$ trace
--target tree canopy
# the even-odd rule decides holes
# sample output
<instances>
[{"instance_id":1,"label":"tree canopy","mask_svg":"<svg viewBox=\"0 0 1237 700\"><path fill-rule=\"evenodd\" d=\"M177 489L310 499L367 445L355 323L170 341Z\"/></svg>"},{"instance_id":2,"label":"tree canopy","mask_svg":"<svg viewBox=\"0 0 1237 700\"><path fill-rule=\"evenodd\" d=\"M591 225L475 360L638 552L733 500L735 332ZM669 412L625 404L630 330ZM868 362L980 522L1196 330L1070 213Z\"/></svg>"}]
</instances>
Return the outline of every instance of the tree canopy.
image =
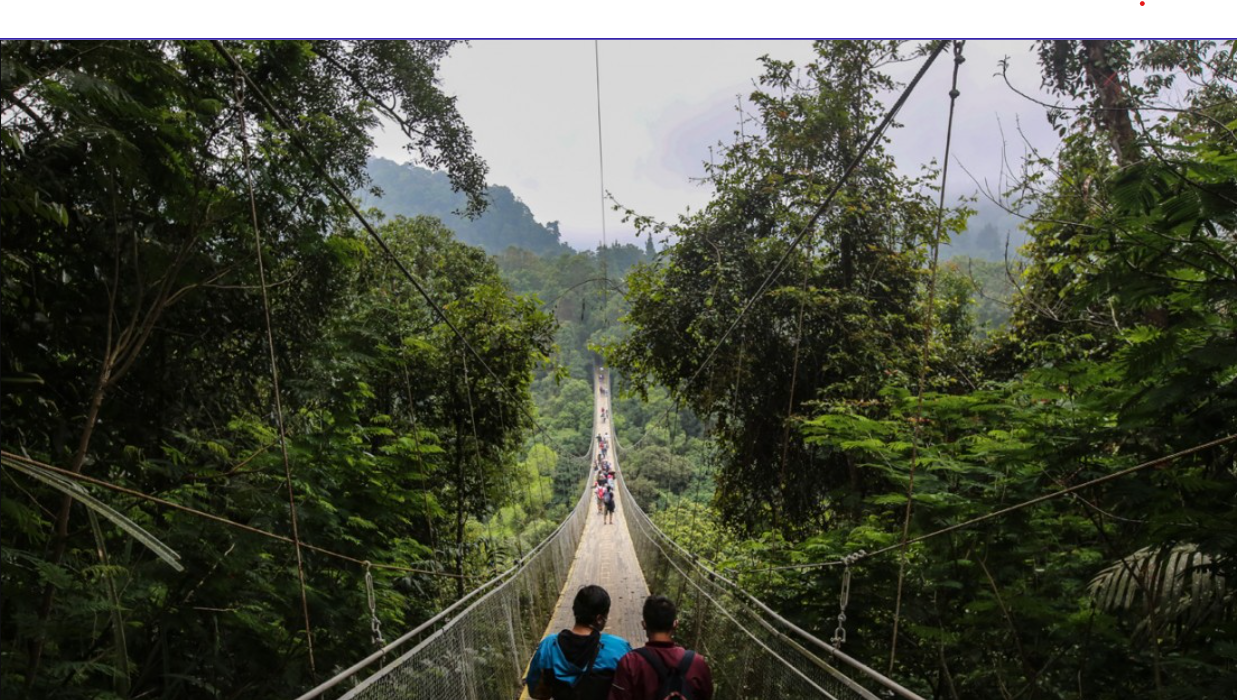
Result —
<instances>
[{"instance_id":1,"label":"tree canopy","mask_svg":"<svg viewBox=\"0 0 1237 700\"><path fill-rule=\"evenodd\" d=\"M472 151L470 133L434 76L452 42L225 42L253 82L245 81L212 42L3 42L3 309L4 451L124 488L136 495L106 498L113 512L142 526L179 557L179 572L61 491L28 479L3 493L3 693L12 697L270 696L311 684L310 641L320 670L341 665L370 643L359 561L378 563L380 613L389 624L406 625L429 616L477 577L519 555L557 514L545 484L559 464L547 445L524 463L532 425L528 384L554 351L552 318L506 288L495 263L432 220L395 218L380 233L480 356L479 360L355 229L313 165L314 160L349 191L365 186L370 130L381 116L399 122L422 161L442 169L473 210L483 206L485 165ZM308 615L302 614L292 547L239 526L286 538L292 534L289 492L296 505L300 539L319 549L303 551ZM291 480L285 485L271 353L277 361ZM288 132L253 94L254 84L293 122ZM230 520L232 529L150 501L147 497ZM6 479L19 473L44 473L6 458ZM500 488L498 476L511 470L523 479ZM264 302L268 296L272 347L268 347ZM264 263L268 286L260 284L257 255Z\"/></svg>"},{"instance_id":2,"label":"tree canopy","mask_svg":"<svg viewBox=\"0 0 1237 700\"><path fill-rule=\"evenodd\" d=\"M837 195L835 212L809 233L808 242L794 250L780 278L749 310L727 344L717 344L814 213L817 202L850 161L880 116L876 94L891 84L878 65L896 55L897 45L877 42L818 44L818 58L802 70L768 57L752 102L758 107L758 129L723 150L721 161L708 170L718 193L705 209L667 228L674 241L661 253L661 265L645 267L629 277L631 335L612 352L613 360L637 385L662 384L695 412L714 420L724 456L718 477L721 511L753 528L820 526L820 502L843 484L862 494L862 476L838 455L818 454L790 434L810 402L826 397L872 400L889 374L907 375L915 358L917 268L936 217L926 181L897 175L892 159L878 145ZM717 355L706 373L698 369L715 346Z\"/></svg>"},{"instance_id":3,"label":"tree canopy","mask_svg":"<svg viewBox=\"0 0 1237 700\"><path fill-rule=\"evenodd\" d=\"M899 169L882 140L842 179L899 86L884 67L923 54L895 41L819 42L805 65L764 57L743 127L705 168L712 201L668 224L627 211L647 243L572 252L505 187L488 186L469 131L435 77L453 42L0 42L0 180L3 453L0 690L6 697L207 698L289 695L374 646L363 576L372 563L379 623L409 629L515 561L551 531L579 495L592 431L590 382L603 362L616 382L612 428L629 489L663 531L805 629L823 638L836 627L843 556L851 574L845 651L930 698L1231 698L1237 689L1237 461L1237 63L1232 42L1064 40L1036 44L1060 149L1028 155L1009 191L940 208L941 164ZM351 193L381 191L417 206L375 217L390 254L372 245L315 165ZM399 125L420 168L370 160L370 131L381 118ZM993 255L998 209L1021 218L1019 259ZM816 217L823 196L840 183L833 205Z\"/></svg>"},{"instance_id":4,"label":"tree canopy","mask_svg":"<svg viewBox=\"0 0 1237 700\"><path fill-rule=\"evenodd\" d=\"M705 209L666 226L638 218L648 232L674 234L659 259L630 276L629 336L609 349L610 360L642 391L662 385L706 420L717 447L716 495L700 521L725 533L706 536L672 506L656 516L677 537L810 631L833 629L840 558L861 550L886 552L856 565L848 612L850 654L879 664L926 697L1229 697L1237 686L1231 582L1235 573L1237 330L1233 296L1237 291L1237 118L1232 47L1205 42L1050 41L1039 44L1046 87L1081 106L1047 106L1064 140L1058 154L1032 154L1001 204L1024 217L1026 263L987 269L965 260L932 268L935 169L908 180L878 148L843 185L837 200L725 343L722 338L878 116L880 92L892 87L875 66L895 59L896 46L873 42L819 43L814 60L801 66L769 59L751 100L759 108L754 123L707 172L717 194ZM977 288L1007 298L1010 307L977 332ZM937 531L1024 501L1034 503L977 526L934 536ZM1144 464L1155 464L1062 499L1059 491ZM967 209L944 211L947 232L964 230ZM1152 460L1200 446L1201 450L1160 463ZM901 554L900 541L930 535Z\"/></svg>"}]
</instances>

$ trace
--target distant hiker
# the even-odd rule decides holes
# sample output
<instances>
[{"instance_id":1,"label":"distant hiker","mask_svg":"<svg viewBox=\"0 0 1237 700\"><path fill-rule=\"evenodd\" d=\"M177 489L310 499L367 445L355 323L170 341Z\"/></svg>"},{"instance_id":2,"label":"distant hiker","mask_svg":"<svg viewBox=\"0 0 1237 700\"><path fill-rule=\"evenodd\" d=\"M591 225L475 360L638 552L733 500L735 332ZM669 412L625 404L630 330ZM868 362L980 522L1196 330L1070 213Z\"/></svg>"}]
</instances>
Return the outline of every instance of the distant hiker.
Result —
<instances>
[{"instance_id":1,"label":"distant hiker","mask_svg":"<svg viewBox=\"0 0 1237 700\"><path fill-rule=\"evenodd\" d=\"M673 601L663 596L655 595L646 599L643 609L643 625L648 636L648 644L625 655L619 663L608 700L711 700L714 691L710 669L705 658L674 643L672 637L677 627L677 611Z\"/></svg>"},{"instance_id":2,"label":"distant hiker","mask_svg":"<svg viewBox=\"0 0 1237 700\"><path fill-rule=\"evenodd\" d=\"M597 510L599 514L603 512L605 495L606 489L604 479L599 479L595 491L597 498L597 504L598 508Z\"/></svg>"},{"instance_id":3,"label":"distant hiker","mask_svg":"<svg viewBox=\"0 0 1237 700\"><path fill-rule=\"evenodd\" d=\"M603 499L605 507L604 524L612 524L615 510L615 495L613 485L607 485Z\"/></svg>"},{"instance_id":4,"label":"distant hiker","mask_svg":"<svg viewBox=\"0 0 1237 700\"><path fill-rule=\"evenodd\" d=\"M607 697L618 661L632 648L623 638L601 632L606 624L610 607L610 597L603 587L595 585L581 587L575 598L572 607L575 623L570 630L563 630L542 640L530 664L525 682L531 697L540 700L603 700Z\"/></svg>"}]
</instances>

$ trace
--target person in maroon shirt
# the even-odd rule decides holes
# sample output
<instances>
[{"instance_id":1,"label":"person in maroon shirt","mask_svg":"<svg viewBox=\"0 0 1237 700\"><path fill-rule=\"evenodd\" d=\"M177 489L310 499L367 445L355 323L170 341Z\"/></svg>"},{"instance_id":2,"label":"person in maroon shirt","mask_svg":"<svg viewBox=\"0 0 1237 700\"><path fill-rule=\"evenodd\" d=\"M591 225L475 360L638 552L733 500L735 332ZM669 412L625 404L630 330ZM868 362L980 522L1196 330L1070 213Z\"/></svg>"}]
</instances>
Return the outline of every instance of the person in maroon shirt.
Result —
<instances>
[{"instance_id":1,"label":"person in maroon shirt","mask_svg":"<svg viewBox=\"0 0 1237 700\"><path fill-rule=\"evenodd\" d=\"M653 595L646 600L643 607L643 625L648 637L647 646L627 653L619 662L608 700L664 700L659 693L666 681L680 671L685 656L690 653L694 655L682 678L682 697L698 700L712 700L713 686L710 669L705 658L676 644L672 638L678 624L676 604L665 596ZM661 663L661 673L645 655L652 653Z\"/></svg>"}]
</instances>

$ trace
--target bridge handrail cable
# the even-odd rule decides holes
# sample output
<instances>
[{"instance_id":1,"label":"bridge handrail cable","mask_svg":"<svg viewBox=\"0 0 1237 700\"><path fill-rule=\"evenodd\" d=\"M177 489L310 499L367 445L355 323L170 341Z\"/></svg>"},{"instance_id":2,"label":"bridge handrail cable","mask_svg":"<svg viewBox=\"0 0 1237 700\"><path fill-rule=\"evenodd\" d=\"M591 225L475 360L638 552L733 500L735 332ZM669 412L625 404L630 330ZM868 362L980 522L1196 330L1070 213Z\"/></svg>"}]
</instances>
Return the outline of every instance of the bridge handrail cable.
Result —
<instances>
[{"instance_id":1,"label":"bridge handrail cable","mask_svg":"<svg viewBox=\"0 0 1237 700\"><path fill-rule=\"evenodd\" d=\"M588 475L597 446L593 436L600 430L595 406L582 494L573 509L555 529L509 568L476 588L424 622L296 699L312 700L325 694L436 626L440 626L406 652L349 689L340 699L397 697L410 686L422 688L440 680L444 697L482 697L476 686L491 682L496 691L517 690L519 677L543 628L543 616L520 614L523 603L537 609L539 598L543 604L541 612L552 614L582 532L591 492ZM478 626L499 631L500 639L484 639L470 647L461 628L474 618L484 618ZM502 647L504 653L494 654L488 660L463 662L464 656L478 655L478 649L490 650ZM505 615L505 621L480 614L499 599L497 606ZM478 680L475 666L491 672L487 678ZM457 645L447 637L454 631L461 631ZM442 655L434 655L435 646L444 647ZM415 697L431 697L436 694L418 692ZM421 655L421 666L410 669Z\"/></svg>"},{"instance_id":2,"label":"bridge handrail cable","mask_svg":"<svg viewBox=\"0 0 1237 700\"><path fill-rule=\"evenodd\" d=\"M749 638L756 641L776 661L785 665L827 697L835 697L833 693L824 689L819 679L812 679L783 655L772 649L752 630L738 619L736 611L727 608L715 593L707 592L710 586L727 591L738 606L754 608L745 611L752 621L794 651L805 662L826 672L839 687L834 690L850 692L849 696L873 700L878 696L806 648L793 638L791 633L811 646L819 648L861 677L868 679L886 691L906 700L923 700L919 695L789 621L732 580L700 562L698 557L657 527L630 493L624 481L620 478L620 491L625 507L624 514L634 538L640 537L656 549L665 563L677 571L684 581L702 595ZM649 562L645 556L640 562L647 578L657 578L658 563Z\"/></svg>"}]
</instances>

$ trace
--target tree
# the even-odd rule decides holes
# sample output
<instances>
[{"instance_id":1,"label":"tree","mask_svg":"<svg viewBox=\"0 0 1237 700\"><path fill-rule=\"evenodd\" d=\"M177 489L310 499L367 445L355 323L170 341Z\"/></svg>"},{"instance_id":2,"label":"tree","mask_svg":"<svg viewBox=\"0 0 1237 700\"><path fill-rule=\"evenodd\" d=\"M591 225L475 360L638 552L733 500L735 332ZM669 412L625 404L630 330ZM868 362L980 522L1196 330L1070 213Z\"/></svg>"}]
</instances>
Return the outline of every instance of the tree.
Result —
<instances>
[{"instance_id":1,"label":"tree","mask_svg":"<svg viewBox=\"0 0 1237 700\"><path fill-rule=\"evenodd\" d=\"M338 281L338 244L327 235L341 223L343 204L331 198L309 161L289 141L298 137L347 189L362 186L371 128L382 114L399 123L423 161L443 168L479 209L486 166L472 152L470 134L449 98L437 88L435 73L452 42L237 42L226 45L266 94L298 122L302 137L283 131L209 42L5 42L2 50L3 162L4 292L3 377L24 382L5 396L5 448L34 454L77 473L124 480L155 490L175 489L184 465L166 474L141 458L160 451L172 434L188 435L269 403L260 307L248 293L255 283L248 173L252 171L256 212L275 283L287 291L272 310L284 374L317 338ZM71 499L38 492L33 510L55 508L46 527L23 527L5 551L50 552L46 558L31 554L42 569L5 582L5 597L36 613L4 627L5 693L20 683L28 694L43 694L101 672L86 660L97 639L77 625L94 592L58 575L94 560L97 547L73 527ZM56 610L57 591L71 589L75 614ZM52 638L57 659L48 672L42 658ZM122 664L109 673L125 679L132 671ZM253 157L246 160L241 140L247 138ZM18 670L17 648L27 656Z\"/></svg>"},{"instance_id":2,"label":"tree","mask_svg":"<svg viewBox=\"0 0 1237 700\"><path fill-rule=\"evenodd\" d=\"M878 66L897 56L897 45L879 42L818 42L816 59L802 67L765 57L759 90L751 95L759 125L722 150L722 161L705 167L718 194L704 209L669 226L675 241L661 252L658 267L642 267L628 277L631 337L610 349L611 360L641 388L662 383L676 400L714 422L723 453L718 479L718 505L729 520L756 531L770 524L787 532L826 525L825 503L836 501L842 486L858 501L864 494L863 476L840 453L809 449L796 430L809 402L843 396L856 401L873 399L889 373L905 377L916 354L909 345L920 316L915 304L922 248L934 226L934 208L923 187L930 184L931 172L920 181L896 175L892 160L878 144L842 188L833 207L790 258L782 275L750 310L727 343L718 345L730 324L812 215L822 195L840 176L881 114L878 94L894 85ZM711 366L702 375L698 369L717 345ZM650 233L660 229L641 220Z\"/></svg>"},{"instance_id":3,"label":"tree","mask_svg":"<svg viewBox=\"0 0 1237 700\"><path fill-rule=\"evenodd\" d=\"M1182 104L1135 103L1128 113L1140 132L1132 149L1111 123L1084 116L1069 122L1064 145L1054 159L1034 157L1028 182L1029 264L1019 281L1010 328L988 351L1015 360L972 391L926 394L921 415L915 399L893 380L876 402L827 401L805 428L811 443L848 454L874 481L860 521L808 538L780 560L829 562L847 552L897 544L905 515L913 538L959 522L1234 434L1233 336L1235 188L1231 58L1191 42L1147 45L1130 60L1172 62L1197 85ZM878 559L869 561L870 611L858 636L876 643L859 651L876 654L886 645L892 580L905 581L912 597L903 606L897 670L940 698L1004 694L1223 698L1233 691L1231 608L1212 604L1233 577L1233 449L1230 442L1065 498L1033 504L971 530L957 531L911 547L904 568ZM820 592L810 579L772 576L764 585L783 607L814 623L833 611L811 609ZM1128 93L1147 96L1164 87L1169 77L1153 72ZM1157 109L1171 113L1148 124L1141 113ZM908 473L917 468L913 495L907 489Z\"/></svg>"},{"instance_id":4,"label":"tree","mask_svg":"<svg viewBox=\"0 0 1237 700\"><path fill-rule=\"evenodd\" d=\"M478 558L477 565L490 568L503 560L492 535L483 543L466 540L468 520L483 521L507 501L530 501L529 489L544 490L539 480L505 478L515 468L532 423L529 387L534 369L550 359L554 321L529 299L510 295L493 261L481 250L455 241L448 229L435 219L397 217L383 225L382 235L397 258L424 283L433 298L451 300L442 311L468 341L467 347L452 328L430 311L387 257L364 255L351 275L349 288L341 295L346 305L328 326L329 345L315 354L323 364L319 377L325 386L346 389L360 380L368 388L362 422L373 422L379 415L390 429L410 432L428 430L438 452L421 463L422 446L401 440L418 460L420 487L432 491L434 504L451 504L450 539L438 537L439 554L453 559L457 574L463 575L470 553ZM443 527L432 507L428 527L431 536ZM384 507L373 505L357 512L382 512ZM456 578L457 594L463 595L464 578ZM337 404L344 397L334 397L326 403Z\"/></svg>"},{"instance_id":5,"label":"tree","mask_svg":"<svg viewBox=\"0 0 1237 700\"><path fill-rule=\"evenodd\" d=\"M780 133L766 113L713 172L717 196L705 211L664 229L679 235L658 265L630 276L632 334L613 357L652 396L658 383L709 420L722 450L716 510L744 527L742 542L716 536L709 509L686 525L675 507L657 514L660 526L723 569L737 569L740 584L822 638L834 627L840 559L861 549L882 552L851 567L863 590L850 589L848 653L870 660L891 654L890 629L900 623L892 674L921 694L934 697L1229 697L1237 686L1233 663L1234 481L1232 436L1237 432L1234 300L1237 189L1233 52L1206 42L1088 42L1065 45L1067 61L1045 68L1046 85L1060 68L1082 107L1048 107L1065 139L1052 158L1033 153L1018 189L1031 240L1019 273L979 268L987 287L995 271L1006 281L1013 315L1004 329L978 339L969 308L971 284L962 265L937 272L935 308L927 309L913 250L927 226L903 232L895 267L865 264L862 219L847 231L815 230L824 252L791 256L787 271L716 354L716 371L696 372L786 242L797 205L770 164L792 156L761 149ZM784 105L820 95L835 125L852 112L829 97L860 81L852 78L753 102L782 107L786 120L800 113ZM820 117L785 129L785 151L800 133L800 158L824 152ZM807 506L777 493L780 471L797 464L796 449L818 468L794 474L794 487L810 493ZM915 327L930 320L935 324L923 396L913 389L922 338ZM846 205L896 208L899 197L851 191ZM894 306L860 284L870 279L893 287ZM805 516L789 529L775 520L779 508ZM649 499L657 490L642 469L634 484ZM822 313L828 303L850 303L849 313ZM664 429L648 428L644 435L663 442ZM813 392L798 405L794 395L805 386ZM990 517L975 527L956 527L979 516Z\"/></svg>"}]
</instances>

